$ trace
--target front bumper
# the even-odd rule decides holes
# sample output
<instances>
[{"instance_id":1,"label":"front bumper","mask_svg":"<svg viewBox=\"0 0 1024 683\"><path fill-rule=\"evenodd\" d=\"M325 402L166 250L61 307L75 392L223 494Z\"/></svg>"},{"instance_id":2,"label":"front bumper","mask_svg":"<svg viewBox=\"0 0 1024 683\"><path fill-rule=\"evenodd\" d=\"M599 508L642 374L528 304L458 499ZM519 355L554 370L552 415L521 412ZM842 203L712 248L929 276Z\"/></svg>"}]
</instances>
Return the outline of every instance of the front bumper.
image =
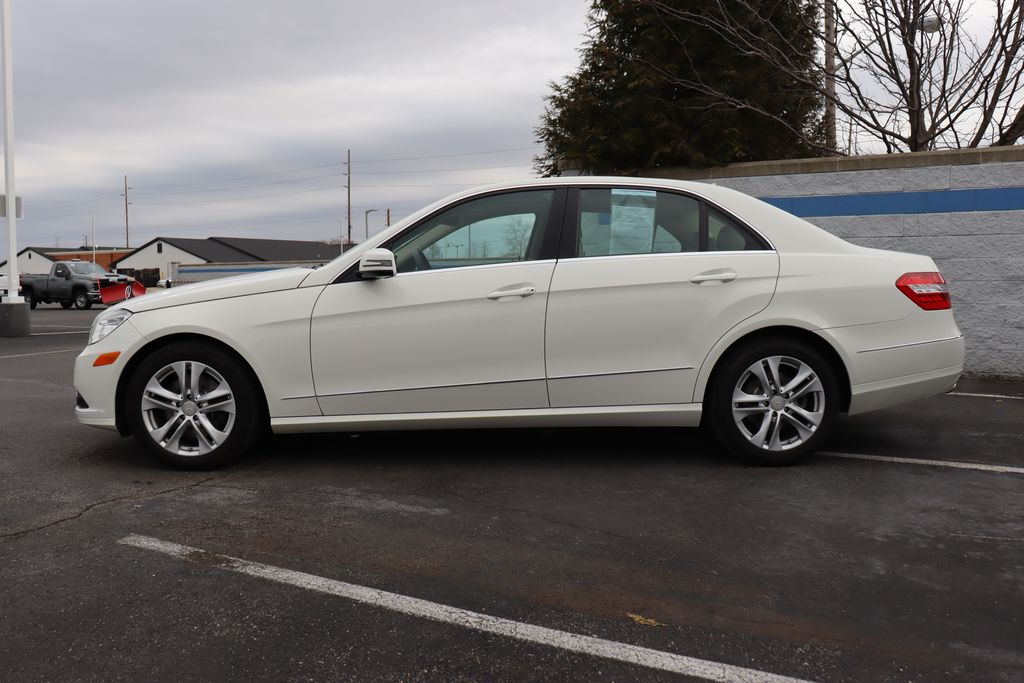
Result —
<instances>
[{"instance_id":1,"label":"front bumper","mask_svg":"<svg viewBox=\"0 0 1024 683\"><path fill-rule=\"evenodd\" d=\"M117 389L123 370L134 355L145 343L145 338L132 326L130 318L100 342L85 347L75 360L74 373L74 386L82 400L76 402L75 414L80 423L89 426L112 430L118 430L116 409ZM114 363L97 367L93 365L98 356L112 352L120 352Z\"/></svg>"}]
</instances>

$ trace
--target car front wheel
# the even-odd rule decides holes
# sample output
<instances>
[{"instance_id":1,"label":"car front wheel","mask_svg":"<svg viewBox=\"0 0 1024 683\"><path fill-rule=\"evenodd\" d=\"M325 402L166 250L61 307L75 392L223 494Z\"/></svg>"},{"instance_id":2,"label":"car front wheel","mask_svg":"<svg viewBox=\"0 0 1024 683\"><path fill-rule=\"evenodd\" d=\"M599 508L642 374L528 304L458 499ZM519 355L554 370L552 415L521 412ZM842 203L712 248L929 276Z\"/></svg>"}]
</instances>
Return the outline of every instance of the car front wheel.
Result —
<instances>
[{"instance_id":1,"label":"car front wheel","mask_svg":"<svg viewBox=\"0 0 1024 683\"><path fill-rule=\"evenodd\" d=\"M241 363L226 351L206 344L189 342L173 344L158 350L143 361L133 374L126 397L126 408L134 435L152 454L173 467L184 469L208 469L221 466L246 453L266 423L258 386Z\"/></svg>"},{"instance_id":2,"label":"car front wheel","mask_svg":"<svg viewBox=\"0 0 1024 683\"><path fill-rule=\"evenodd\" d=\"M81 310L86 310L91 308L92 303L87 293L83 291L79 291L74 294L73 301L75 308Z\"/></svg>"},{"instance_id":3,"label":"car front wheel","mask_svg":"<svg viewBox=\"0 0 1024 683\"><path fill-rule=\"evenodd\" d=\"M714 379L709 404L712 427L720 443L733 453L756 464L771 465L791 464L809 456L826 440L837 419L840 393L835 373L826 359L814 348L798 340L770 337L747 344L728 356Z\"/></svg>"}]
</instances>

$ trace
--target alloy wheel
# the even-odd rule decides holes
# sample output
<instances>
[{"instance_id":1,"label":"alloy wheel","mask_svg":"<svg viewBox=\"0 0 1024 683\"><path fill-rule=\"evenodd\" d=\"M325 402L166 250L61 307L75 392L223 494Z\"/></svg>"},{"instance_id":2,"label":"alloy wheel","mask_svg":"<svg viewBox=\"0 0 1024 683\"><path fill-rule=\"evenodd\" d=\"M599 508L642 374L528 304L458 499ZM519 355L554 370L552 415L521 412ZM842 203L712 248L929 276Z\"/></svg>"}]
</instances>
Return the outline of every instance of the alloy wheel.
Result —
<instances>
[{"instance_id":1,"label":"alloy wheel","mask_svg":"<svg viewBox=\"0 0 1024 683\"><path fill-rule=\"evenodd\" d=\"M732 416L741 434L756 448L771 451L783 451L798 447L811 438L821 425L825 415L825 388L814 370L801 360L788 356L775 355L763 358L751 364L740 376L734 388L731 402Z\"/></svg>"},{"instance_id":2,"label":"alloy wheel","mask_svg":"<svg viewBox=\"0 0 1024 683\"><path fill-rule=\"evenodd\" d=\"M182 456L199 456L208 454L223 444L228 438L235 424L236 414L235 398L231 388L222 375L208 365L195 361L184 360L171 363L158 370L148 381L142 393L141 406L143 424L153 442L169 453Z\"/></svg>"}]
</instances>

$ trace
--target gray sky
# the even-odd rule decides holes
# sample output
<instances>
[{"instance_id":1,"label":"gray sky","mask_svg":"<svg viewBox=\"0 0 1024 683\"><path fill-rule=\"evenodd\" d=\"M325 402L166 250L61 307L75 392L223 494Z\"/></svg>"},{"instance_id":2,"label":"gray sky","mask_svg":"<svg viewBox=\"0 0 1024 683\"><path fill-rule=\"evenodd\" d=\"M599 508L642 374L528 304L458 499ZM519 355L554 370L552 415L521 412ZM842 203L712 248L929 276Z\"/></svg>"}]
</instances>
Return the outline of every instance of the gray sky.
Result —
<instances>
[{"instance_id":1,"label":"gray sky","mask_svg":"<svg viewBox=\"0 0 1024 683\"><path fill-rule=\"evenodd\" d=\"M533 136L550 82L576 67L588 0L380 0L376 2L348 0L176 0L13 0L12 37L17 195L23 196L25 217L18 223L18 246L52 246L59 233L61 246L79 246L94 217L99 244L124 245L122 176L128 174L132 247L158 235L193 237L224 235L322 239L337 236L345 208L343 165L347 147L353 155L353 234L362 236L365 208L391 208L396 218L464 187L532 175ZM370 215L371 234L383 226L383 211ZM0 259L7 258L5 231Z\"/></svg>"}]
</instances>

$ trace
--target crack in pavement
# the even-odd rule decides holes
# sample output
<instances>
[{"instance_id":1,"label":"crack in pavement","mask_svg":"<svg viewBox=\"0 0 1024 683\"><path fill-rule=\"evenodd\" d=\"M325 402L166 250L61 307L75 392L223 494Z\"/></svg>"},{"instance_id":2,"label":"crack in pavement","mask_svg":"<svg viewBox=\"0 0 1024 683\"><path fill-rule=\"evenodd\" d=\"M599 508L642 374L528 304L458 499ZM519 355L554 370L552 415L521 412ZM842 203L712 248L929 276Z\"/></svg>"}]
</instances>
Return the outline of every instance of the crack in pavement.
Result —
<instances>
[{"instance_id":1,"label":"crack in pavement","mask_svg":"<svg viewBox=\"0 0 1024 683\"><path fill-rule=\"evenodd\" d=\"M20 537L78 519L95 508L118 503L151 499L160 496L201 486L208 482L227 477L235 472L228 471L198 481L153 492L140 494L136 493L118 496L104 500L90 503L74 514L63 517L38 526L0 534L0 539L10 539Z\"/></svg>"}]
</instances>

